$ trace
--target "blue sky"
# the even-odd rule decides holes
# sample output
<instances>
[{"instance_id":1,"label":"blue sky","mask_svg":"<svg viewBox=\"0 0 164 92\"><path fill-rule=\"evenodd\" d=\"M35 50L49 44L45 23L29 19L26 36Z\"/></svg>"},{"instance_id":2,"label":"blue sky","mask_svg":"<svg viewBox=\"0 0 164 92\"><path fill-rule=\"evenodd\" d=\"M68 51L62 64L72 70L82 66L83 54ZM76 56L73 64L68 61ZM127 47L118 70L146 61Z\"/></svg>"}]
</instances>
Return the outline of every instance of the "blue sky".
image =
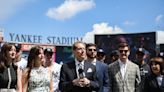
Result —
<instances>
[{"instance_id":1,"label":"blue sky","mask_svg":"<svg viewBox=\"0 0 164 92\"><path fill-rule=\"evenodd\" d=\"M130 33L149 32L156 31L160 32L158 36L158 43L164 43L163 39L164 31L164 0L0 0L0 28L4 30L5 40L9 40L9 33L23 34L27 34L47 36L56 36L60 37L64 36L69 37L69 36L74 37L84 37L84 41L93 42L93 34L100 34L123 33Z\"/></svg>"}]
</instances>

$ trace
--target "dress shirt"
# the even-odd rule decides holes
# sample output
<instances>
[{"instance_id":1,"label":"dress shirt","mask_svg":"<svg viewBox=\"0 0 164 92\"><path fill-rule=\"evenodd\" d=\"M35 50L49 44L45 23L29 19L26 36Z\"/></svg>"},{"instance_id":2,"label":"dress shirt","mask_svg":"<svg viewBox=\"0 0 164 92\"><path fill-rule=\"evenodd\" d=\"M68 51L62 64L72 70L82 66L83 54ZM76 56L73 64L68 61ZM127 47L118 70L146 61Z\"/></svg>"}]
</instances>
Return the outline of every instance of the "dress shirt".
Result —
<instances>
[{"instance_id":1,"label":"dress shirt","mask_svg":"<svg viewBox=\"0 0 164 92\"><path fill-rule=\"evenodd\" d=\"M162 81L163 77L164 76L160 75L156 77L159 87L160 86L162 85Z\"/></svg>"},{"instance_id":2,"label":"dress shirt","mask_svg":"<svg viewBox=\"0 0 164 92\"><path fill-rule=\"evenodd\" d=\"M76 59L75 60L76 69L77 77L80 78L79 75L79 71L78 73L79 68L83 69L84 71L84 60L80 62ZM85 75L85 73L83 72L84 77Z\"/></svg>"},{"instance_id":3,"label":"dress shirt","mask_svg":"<svg viewBox=\"0 0 164 92\"><path fill-rule=\"evenodd\" d=\"M96 59L94 59L91 63L96 66Z\"/></svg>"},{"instance_id":4,"label":"dress shirt","mask_svg":"<svg viewBox=\"0 0 164 92\"><path fill-rule=\"evenodd\" d=\"M119 61L120 69L123 80L126 72L127 63L126 65L126 63L128 62L124 63L120 60Z\"/></svg>"},{"instance_id":5,"label":"dress shirt","mask_svg":"<svg viewBox=\"0 0 164 92\"><path fill-rule=\"evenodd\" d=\"M21 60L17 62L16 63L17 66L21 69L25 69L27 66L27 60L23 58L21 58Z\"/></svg>"},{"instance_id":6,"label":"dress shirt","mask_svg":"<svg viewBox=\"0 0 164 92\"><path fill-rule=\"evenodd\" d=\"M52 62L52 68L51 66L52 71L51 69L53 78L53 84L54 92L58 92L59 91L58 86L58 84L60 80L60 75L61 65L56 63L57 62Z\"/></svg>"}]
</instances>

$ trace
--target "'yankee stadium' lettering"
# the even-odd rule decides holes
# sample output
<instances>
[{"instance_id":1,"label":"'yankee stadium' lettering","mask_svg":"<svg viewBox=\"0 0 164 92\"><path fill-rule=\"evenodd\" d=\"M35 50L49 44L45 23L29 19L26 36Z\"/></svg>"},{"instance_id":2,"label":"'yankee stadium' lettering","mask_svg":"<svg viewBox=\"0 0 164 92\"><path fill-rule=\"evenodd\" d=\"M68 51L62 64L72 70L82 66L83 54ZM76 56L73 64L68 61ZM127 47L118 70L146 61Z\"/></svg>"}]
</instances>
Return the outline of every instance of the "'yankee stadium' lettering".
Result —
<instances>
[{"instance_id":1,"label":"'yankee stadium' lettering","mask_svg":"<svg viewBox=\"0 0 164 92\"><path fill-rule=\"evenodd\" d=\"M74 42L78 41L82 41L82 38L74 37L53 37L49 36L48 38L47 36L47 44L51 44L62 45L72 45Z\"/></svg>"},{"instance_id":2,"label":"'yankee stadium' lettering","mask_svg":"<svg viewBox=\"0 0 164 92\"><path fill-rule=\"evenodd\" d=\"M10 40L10 41L19 42L33 43L41 43L42 41L42 36L32 35L26 35L20 34L22 35L11 33L9 33L11 39Z\"/></svg>"},{"instance_id":3,"label":"'yankee stadium' lettering","mask_svg":"<svg viewBox=\"0 0 164 92\"><path fill-rule=\"evenodd\" d=\"M13 42L19 42L32 43L36 43L40 44L44 43L48 44L63 45L71 45L75 42L78 41L82 41L82 38L78 37L61 37L49 36L45 39L42 39L44 38L40 35L27 35L21 34L9 33L10 41Z\"/></svg>"}]
</instances>

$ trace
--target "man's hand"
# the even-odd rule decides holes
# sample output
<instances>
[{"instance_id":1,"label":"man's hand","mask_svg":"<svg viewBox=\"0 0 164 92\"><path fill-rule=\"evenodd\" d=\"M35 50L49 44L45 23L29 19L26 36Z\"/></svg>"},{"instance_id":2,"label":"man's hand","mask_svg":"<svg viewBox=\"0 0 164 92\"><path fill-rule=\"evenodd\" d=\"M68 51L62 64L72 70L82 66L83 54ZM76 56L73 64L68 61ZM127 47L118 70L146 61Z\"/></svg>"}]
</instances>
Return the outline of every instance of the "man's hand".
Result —
<instances>
[{"instance_id":1,"label":"man's hand","mask_svg":"<svg viewBox=\"0 0 164 92\"><path fill-rule=\"evenodd\" d=\"M73 81L73 85L74 85L81 87L85 87L83 85L83 81L80 79L74 79Z\"/></svg>"},{"instance_id":2,"label":"man's hand","mask_svg":"<svg viewBox=\"0 0 164 92\"><path fill-rule=\"evenodd\" d=\"M81 78L83 79L80 79L82 83L83 87L89 87L90 85L90 80L86 78Z\"/></svg>"},{"instance_id":3,"label":"man's hand","mask_svg":"<svg viewBox=\"0 0 164 92\"><path fill-rule=\"evenodd\" d=\"M90 85L90 80L89 80L86 78L82 78L80 79L74 79L73 81L73 85L75 85L81 87L89 87Z\"/></svg>"}]
</instances>

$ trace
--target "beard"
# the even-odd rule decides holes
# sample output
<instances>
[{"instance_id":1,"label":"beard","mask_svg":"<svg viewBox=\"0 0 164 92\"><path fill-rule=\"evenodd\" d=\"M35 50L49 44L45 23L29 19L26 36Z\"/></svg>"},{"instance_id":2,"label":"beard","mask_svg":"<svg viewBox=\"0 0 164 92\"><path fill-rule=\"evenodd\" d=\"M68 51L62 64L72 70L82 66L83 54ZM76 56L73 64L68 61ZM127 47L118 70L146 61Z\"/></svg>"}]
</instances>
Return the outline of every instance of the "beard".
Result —
<instances>
[{"instance_id":1,"label":"beard","mask_svg":"<svg viewBox=\"0 0 164 92\"><path fill-rule=\"evenodd\" d=\"M96 55L93 55L87 54L87 57L91 59L97 58L96 57Z\"/></svg>"}]
</instances>

